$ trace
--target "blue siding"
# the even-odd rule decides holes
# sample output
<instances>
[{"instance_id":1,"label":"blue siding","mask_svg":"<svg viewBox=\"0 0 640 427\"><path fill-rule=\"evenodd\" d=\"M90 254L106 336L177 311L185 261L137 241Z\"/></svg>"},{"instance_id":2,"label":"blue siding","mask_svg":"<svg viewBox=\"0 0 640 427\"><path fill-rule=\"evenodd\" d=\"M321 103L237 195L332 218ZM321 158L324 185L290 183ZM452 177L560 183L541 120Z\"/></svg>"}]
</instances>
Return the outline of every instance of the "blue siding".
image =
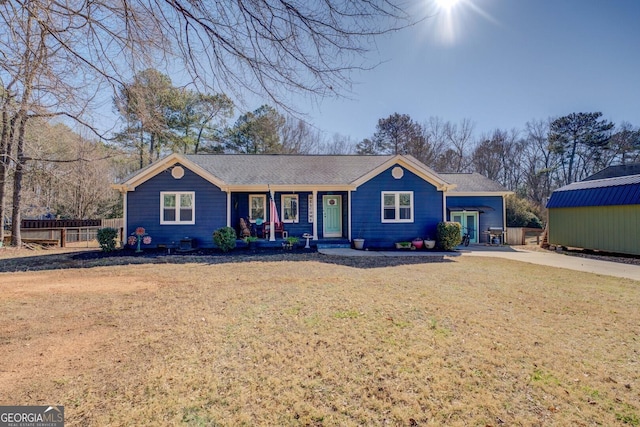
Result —
<instances>
[{"instance_id":1,"label":"blue siding","mask_svg":"<svg viewBox=\"0 0 640 427\"><path fill-rule=\"evenodd\" d=\"M352 238L365 238L367 247L380 248L391 248L394 242L403 241L409 241L416 237L423 237L430 236L435 238L437 225L442 219L443 206L442 193L431 184L409 171L405 169L404 176L400 179L393 178L391 171L396 164L359 187L356 191L352 192L352 219L353 227ZM382 206L381 195L382 191L414 191L414 223L382 223L381 212Z\"/></svg>"},{"instance_id":2,"label":"blue siding","mask_svg":"<svg viewBox=\"0 0 640 427\"><path fill-rule=\"evenodd\" d=\"M298 223L284 223L284 229L287 230L290 236L297 236L299 237L306 233L313 234L313 223L308 221L308 197L311 192L299 192L293 193L289 192L287 193L277 193L276 201L279 211L278 210L280 216L282 212L280 208L281 199L280 194L298 194L299 213L298 211L299 219ZM322 209L318 209L319 216Z\"/></svg>"},{"instance_id":3,"label":"blue siding","mask_svg":"<svg viewBox=\"0 0 640 427\"><path fill-rule=\"evenodd\" d=\"M178 245L180 240L186 237L193 238L199 247L213 247L212 232L227 225L227 194L184 166L185 174L182 179L174 179L168 169L139 185L134 191L127 194L127 235L132 234L136 227L142 226L153 239L151 246L159 244ZM365 238L367 247L374 248L392 248L394 242L411 240L416 237L435 237L437 224L443 220L443 194L433 185L405 168L403 178L395 179L390 171L398 165L393 165L363 184L351 193L352 238ZM172 192L195 191L195 225L160 225L160 192ZM382 191L395 192L413 191L414 213L413 223L382 223ZM479 215L479 226L483 230L493 226L502 226L503 200L501 196L483 197L470 197L455 196L446 198L451 209L457 206L491 206L494 210ZM281 215L281 194L297 194L299 202L299 223L285 223L285 228L292 237L313 232L313 223L308 221L308 197L311 192L275 192L275 200L279 215ZM345 191L324 191L316 194L318 238L323 238L323 222L322 204L324 195L340 195L342 199L342 237L349 237L349 193ZM231 194L230 225L238 230L240 217L249 217L249 194L261 194L257 193L240 192ZM266 197L268 210L269 193L263 193Z\"/></svg>"},{"instance_id":4,"label":"blue siding","mask_svg":"<svg viewBox=\"0 0 640 427\"><path fill-rule=\"evenodd\" d=\"M284 193L278 192L274 192L274 197L279 217L282 215L281 206L281 195L286 194L297 194L299 206L299 223L285 223L284 228L290 236L300 236L305 233L313 234L313 223L308 222L308 196L311 192L288 192ZM233 193L231 197L232 208L231 217L231 223L238 233L240 218L248 218L249 214L249 195L262 194L266 195L267 208L267 215L269 211L269 193L260 193L254 192L248 193ZM280 235L276 236L279 240Z\"/></svg>"},{"instance_id":5,"label":"blue siding","mask_svg":"<svg viewBox=\"0 0 640 427\"><path fill-rule=\"evenodd\" d=\"M489 227L503 227L503 200L502 196L447 196L447 220L450 220L450 210L463 210L456 208L471 207L469 206L488 207L494 210L487 209L480 213L478 221L479 235L479 239L483 238L482 232L488 231Z\"/></svg>"},{"instance_id":6,"label":"blue siding","mask_svg":"<svg viewBox=\"0 0 640 427\"><path fill-rule=\"evenodd\" d=\"M127 235L132 234L137 227L142 226L152 238L151 246L155 247L158 244L179 244L180 239L187 237L194 239L197 246L204 247L213 247L212 234L216 229L226 226L226 193L222 192L219 188L202 178L185 167L185 176L181 179L174 179L171 175L169 170L164 171L140 185L134 191L127 194ZM160 225L160 193L164 191L195 191L195 225Z\"/></svg>"}]
</instances>

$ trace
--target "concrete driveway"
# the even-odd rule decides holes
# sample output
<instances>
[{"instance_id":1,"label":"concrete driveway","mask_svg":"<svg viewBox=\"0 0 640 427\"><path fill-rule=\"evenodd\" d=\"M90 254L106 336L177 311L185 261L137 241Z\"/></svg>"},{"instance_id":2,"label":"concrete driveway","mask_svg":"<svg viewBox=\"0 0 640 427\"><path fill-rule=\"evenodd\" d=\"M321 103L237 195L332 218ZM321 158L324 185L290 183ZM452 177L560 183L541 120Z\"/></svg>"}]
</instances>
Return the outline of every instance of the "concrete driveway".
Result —
<instances>
[{"instance_id":1,"label":"concrete driveway","mask_svg":"<svg viewBox=\"0 0 640 427\"><path fill-rule=\"evenodd\" d=\"M318 252L328 255L341 256L400 256L404 257L435 256L474 256L503 258L523 262L592 273L636 280L640 282L640 265L627 264L593 259L548 251L539 251L503 246L472 245L466 248L462 247L456 252L406 251L363 251L346 248L326 249L319 249Z\"/></svg>"},{"instance_id":2,"label":"concrete driveway","mask_svg":"<svg viewBox=\"0 0 640 427\"><path fill-rule=\"evenodd\" d=\"M478 245L460 250L462 256L485 256L502 258L542 265L617 277L626 278L640 281L640 265L627 264L588 258L549 251L538 251L534 250L530 251L525 249L508 247L488 247Z\"/></svg>"}]
</instances>

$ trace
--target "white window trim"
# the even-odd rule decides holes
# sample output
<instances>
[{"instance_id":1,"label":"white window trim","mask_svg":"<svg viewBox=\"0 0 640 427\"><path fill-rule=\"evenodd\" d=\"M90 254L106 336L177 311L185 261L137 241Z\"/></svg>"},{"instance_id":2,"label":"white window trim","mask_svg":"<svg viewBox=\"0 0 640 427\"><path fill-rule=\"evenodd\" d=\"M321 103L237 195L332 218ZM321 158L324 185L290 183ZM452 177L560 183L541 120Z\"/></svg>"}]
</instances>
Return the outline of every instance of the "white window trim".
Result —
<instances>
[{"instance_id":1,"label":"white window trim","mask_svg":"<svg viewBox=\"0 0 640 427\"><path fill-rule=\"evenodd\" d=\"M195 192L181 192L168 191L164 192L160 192L160 225L191 225L195 224L195 211L196 213L195 204ZM176 221L164 221L164 199L165 195L176 195ZM181 195L191 195L192 204L191 209L192 213L191 217L192 219L188 221L180 221L180 203Z\"/></svg>"},{"instance_id":2,"label":"white window trim","mask_svg":"<svg viewBox=\"0 0 640 427\"><path fill-rule=\"evenodd\" d=\"M286 223L298 223L299 221L300 206L299 203L299 194L281 194L281 211L280 216L281 222ZM285 198L291 198L296 200L296 210L297 208L295 219L285 219Z\"/></svg>"},{"instance_id":3,"label":"white window trim","mask_svg":"<svg viewBox=\"0 0 640 427\"><path fill-rule=\"evenodd\" d=\"M264 218L260 218L264 221L262 222L267 222L267 210L268 212L267 196L263 194L250 194L249 197L248 202L249 200L249 205L248 214L250 223L255 223L258 218L255 218L251 217L251 210L252 204L251 202L252 198L259 198L263 200L263 204Z\"/></svg>"},{"instance_id":4,"label":"white window trim","mask_svg":"<svg viewBox=\"0 0 640 427\"><path fill-rule=\"evenodd\" d=\"M381 191L381 223L414 223L414 195L413 191ZM394 195L395 199L395 219L385 219L384 214L385 209L384 200L385 195L390 195L390 194ZM410 194L410 218L406 219L400 219L400 194Z\"/></svg>"}]
</instances>

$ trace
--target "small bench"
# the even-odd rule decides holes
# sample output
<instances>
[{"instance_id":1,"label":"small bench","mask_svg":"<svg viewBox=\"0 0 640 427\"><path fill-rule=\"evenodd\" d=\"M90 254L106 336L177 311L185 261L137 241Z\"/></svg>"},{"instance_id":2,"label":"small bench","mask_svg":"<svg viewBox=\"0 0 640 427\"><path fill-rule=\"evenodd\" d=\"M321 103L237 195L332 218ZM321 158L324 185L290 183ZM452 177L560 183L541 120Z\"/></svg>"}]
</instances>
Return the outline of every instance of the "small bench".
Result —
<instances>
[{"instance_id":1,"label":"small bench","mask_svg":"<svg viewBox=\"0 0 640 427\"><path fill-rule=\"evenodd\" d=\"M21 238L22 242L28 244L35 244L43 246L59 246L61 242L57 239L49 239L29 238Z\"/></svg>"}]
</instances>

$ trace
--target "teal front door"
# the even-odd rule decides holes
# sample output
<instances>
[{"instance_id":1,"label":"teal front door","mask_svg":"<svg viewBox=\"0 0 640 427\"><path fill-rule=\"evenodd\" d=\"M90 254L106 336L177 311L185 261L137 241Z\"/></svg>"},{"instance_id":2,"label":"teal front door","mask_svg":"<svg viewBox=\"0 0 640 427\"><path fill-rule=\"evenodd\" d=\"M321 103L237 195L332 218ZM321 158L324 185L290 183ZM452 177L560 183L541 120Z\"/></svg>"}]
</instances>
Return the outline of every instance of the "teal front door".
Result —
<instances>
[{"instance_id":1,"label":"teal front door","mask_svg":"<svg viewBox=\"0 0 640 427\"><path fill-rule=\"evenodd\" d=\"M462 227L461 233L469 232L470 237L470 243L479 243L478 234L478 211L457 211L455 212L451 212L451 221L460 223Z\"/></svg>"},{"instance_id":2,"label":"teal front door","mask_svg":"<svg viewBox=\"0 0 640 427\"><path fill-rule=\"evenodd\" d=\"M323 195L323 237L342 237L342 220L341 195Z\"/></svg>"}]
</instances>

